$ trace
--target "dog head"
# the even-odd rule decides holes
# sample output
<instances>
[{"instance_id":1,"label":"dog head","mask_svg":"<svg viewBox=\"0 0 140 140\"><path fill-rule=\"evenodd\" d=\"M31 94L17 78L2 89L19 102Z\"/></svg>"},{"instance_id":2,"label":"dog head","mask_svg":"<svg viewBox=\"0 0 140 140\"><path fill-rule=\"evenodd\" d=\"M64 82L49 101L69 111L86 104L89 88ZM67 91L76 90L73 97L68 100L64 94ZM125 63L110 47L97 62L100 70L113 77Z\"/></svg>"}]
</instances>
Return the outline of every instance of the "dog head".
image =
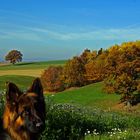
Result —
<instances>
[{"instance_id":1,"label":"dog head","mask_svg":"<svg viewBox=\"0 0 140 140\"><path fill-rule=\"evenodd\" d=\"M13 127L17 130L25 130L31 133L37 133L41 132L44 128L45 124L45 104L43 94L43 89L40 81L38 77L37 79L35 79L31 87L24 93L21 92L17 86L13 83L7 83L7 88L6 97L7 105L10 110L10 116L11 122L9 123L15 126Z\"/></svg>"}]
</instances>

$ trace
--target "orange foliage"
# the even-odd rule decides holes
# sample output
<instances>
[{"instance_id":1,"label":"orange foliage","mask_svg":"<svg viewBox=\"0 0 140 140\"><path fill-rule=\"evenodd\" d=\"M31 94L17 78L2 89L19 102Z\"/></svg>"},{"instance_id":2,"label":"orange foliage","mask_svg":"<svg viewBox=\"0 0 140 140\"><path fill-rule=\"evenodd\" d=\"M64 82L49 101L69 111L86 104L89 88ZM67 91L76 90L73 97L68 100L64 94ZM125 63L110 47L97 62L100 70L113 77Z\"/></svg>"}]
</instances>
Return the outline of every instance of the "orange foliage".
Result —
<instances>
[{"instance_id":1,"label":"orange foliage","mask_svg":"<svg viewBox=\"0 0 140 140\"><path fill-rule=\"evenodd\" d=\"M48 69L44 70L43 74L41 76L42 83L45 90L53 92L55 91L56 92L64 90L64 86L62 85L64 85L61 79L61 76L63 68L60 66L50 66Z\"/></svg>"}]
</instances>

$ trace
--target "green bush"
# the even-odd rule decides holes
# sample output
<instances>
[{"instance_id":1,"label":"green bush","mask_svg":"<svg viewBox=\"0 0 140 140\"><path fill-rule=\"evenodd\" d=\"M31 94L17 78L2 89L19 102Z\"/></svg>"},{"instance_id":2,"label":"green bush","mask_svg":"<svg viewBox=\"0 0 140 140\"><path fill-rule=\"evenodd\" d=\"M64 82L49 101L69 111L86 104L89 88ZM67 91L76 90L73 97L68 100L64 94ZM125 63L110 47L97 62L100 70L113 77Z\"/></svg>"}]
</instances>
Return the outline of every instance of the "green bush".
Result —
<instances>
[{"instance_id":1,"label":"green bush","mask_svg":"<svg viewBox=\"0 0 140 140\"><path fill-rule=\"evenodd\" d=\"M5 91L0 91L0 118L2 116L4 108L5 98Z\"/></svg>"},{"instance_id":2,"label":"green bush","mask_svg":"<svg viewBox=\"0 0 140 140\"><path fill-rule=\"evenodd\" d=\"M43 131L42 139L45 140L45 139L50 140L63 140L61 139L69 140L73 140L73 139L77 140L82 138L83 137L86 130L86 117L83 113L81 109L76 107L72 105L66 104L54 104L50 109L48 113L47 111L46 128L44 132Z\"/></svg>"},{"instance_id":3,"label":"green bush","mask_svg":"<svg viewBox=\"0 0 140 140\"><path fill-rule=\"evenodd\" d=\"M86 134L92 134L96 132L96 134L101 135L109 132L113 129L117 129L124 130L127 128L131 128L131 127L135 129L139 128L140 123L140 119L138 118L128 116L116 113L110 112L105 112L97 109L91 110L81 107L70 104L53 104L52 107L48 101L50 107L47 112L46 124L46 128L44 132L42 134L40 139L43 140L63 140L61 139L70 140L80 140L84 138ZM135 118L137 121L137 126L135 123Z\"/></svg>"},{"instance_id":4,"label":"green bush","mask_svg":"<svg viewBox=\"0 0 140 140\"><path fill-rule=\"evenodd\" d=\"M121 131L123 130L117 129L113 129L113 130L105 134L101 135L95 134L97 133L87 135L85 139L86 140L140 140L140 131L138 130L128 129Z\"/></svg>"},{"instance_id":5,"label":"green bush","mask_svg":"<svg viewBox=\"0 0 140 140\"><path fill-rule=\"evenodd\" d=\"M1 126L2 123L2 119L1 118L3 113L5 100L5 91L0 91L0 132L2 129L2 124Z\"/></svg>"},{"instance_id":6,"label":"green bush","mask_svg":"<svg viewBox=\"0 0 140 140\"><path fill-rule=\"evenodd\" d=\"M84 108L80 106L69 104L55 104L53 101L53 97L49 96L48 96L44 99L46 99L46 127L44 131L41 135L40 140L80 140L86 138L84 137L91 139L95 137L95 138L102 137L104 138L112 135L113 134L117 134L117 136L123 137L123 135L118 135L121 133L116 131L127 132L124 130L129 130L129 132L132 132L136 130L138 131L136 132L140 132L139 125L140 127L140 120L139 116L136 116L124 115L114 112L107 112L97 109L90 109ZM5 92L1 92L0 95L0 116L2 115L4 107L5 97ZM133 135L126 135L127 138L134 137ZM120 134L124 134L126 133L122 133ZM112 136L115 137L115 135Z\"/></svg>"}]
</instances>

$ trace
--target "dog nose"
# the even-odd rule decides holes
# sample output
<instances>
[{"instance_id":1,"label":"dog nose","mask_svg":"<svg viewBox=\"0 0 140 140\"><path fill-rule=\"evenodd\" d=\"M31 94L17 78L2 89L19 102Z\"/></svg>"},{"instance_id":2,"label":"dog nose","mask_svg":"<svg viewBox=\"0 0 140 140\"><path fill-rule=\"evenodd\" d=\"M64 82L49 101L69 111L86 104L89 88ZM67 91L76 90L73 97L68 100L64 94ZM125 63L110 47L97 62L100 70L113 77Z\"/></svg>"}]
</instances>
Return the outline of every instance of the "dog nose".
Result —
<instances>
[{"instance_id":1,"label":"dog nose","mask_svg":"<svg viewBox=\"0 0 140 140\"><path fill-rule=\"evenodd\" d=\"M37 128L39 128L43 126L43 122L37 122L36 125Z\"/></svg>"},{"instance_id":2,"label":"dog nose","mask_svg":"<svg viewBox=\"0 0 140 140\"><path fill-rule=\"evenodd\" d=\"M37 128L41 128L43 125L43 123L41 119L39 117L34 123L34 124Z\"/></svg>"}]
</instances>

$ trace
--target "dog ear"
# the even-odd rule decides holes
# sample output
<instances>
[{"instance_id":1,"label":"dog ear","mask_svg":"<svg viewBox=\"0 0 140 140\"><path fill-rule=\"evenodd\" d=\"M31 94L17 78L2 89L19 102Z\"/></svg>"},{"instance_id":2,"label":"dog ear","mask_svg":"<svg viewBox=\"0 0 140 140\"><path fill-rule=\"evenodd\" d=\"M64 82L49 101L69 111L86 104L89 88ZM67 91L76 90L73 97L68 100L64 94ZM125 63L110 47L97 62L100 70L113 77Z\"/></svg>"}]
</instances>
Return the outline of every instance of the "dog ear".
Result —
<instances>
[{"instance_id":1,"label":"dog ear","mask_svg":"<svg viewBox=\"0 0 140 140\"><path fill-rule=\"evenodd\" d=\"M31 87L29 88L28 92L33 92L37 94L38 94L38 96L42 97L43 95L43 88L41 82L39 78L36 78L33 82Z\"/></svg>"},{"instance_id":2,"label":"dog ear","mask_svg":"<svg viewBox=\"0 0 140 140\"><path fill-rule=\"evenodd\" d=\"M14 83L8 82L6 84L7 89L6 90L6 100L9 102L14 103L18 101L18 99L22 93L19 89Z\"/></svg>"},{"instance_id":3,"label":"dog ear","mask_svg":"<svg viewBox=\"0 0 140 140\"><path fill-rule=\"evenodd\" d=\"M33 92L37 94L39 98L38 97L39 102L38 107L39 105L39 109L42 115L41 114L42 120L44 123L45 125L45 118L46 116L45 109L46 111L45 107L45 103L43 93L43 88L41 82L39 78L36 78L33 82L32 86L30 88L27 92Z\"/></svg>"}]
</instances>

